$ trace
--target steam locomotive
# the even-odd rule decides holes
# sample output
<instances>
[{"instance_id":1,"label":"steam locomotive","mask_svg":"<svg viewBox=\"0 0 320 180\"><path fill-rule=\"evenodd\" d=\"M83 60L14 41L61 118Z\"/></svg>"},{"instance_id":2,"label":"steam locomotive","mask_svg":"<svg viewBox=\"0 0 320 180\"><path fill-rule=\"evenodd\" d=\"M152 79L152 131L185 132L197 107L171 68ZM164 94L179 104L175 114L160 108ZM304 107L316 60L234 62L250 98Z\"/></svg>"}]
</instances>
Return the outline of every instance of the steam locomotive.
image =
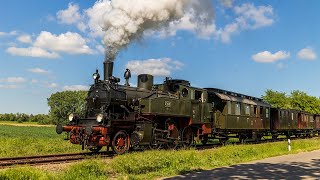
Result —
<instances>
[{"instance_id":1,"label":"steam locomotive","mask_svg":"<svg viewBox=\"0 0 320 180\"><path fill-rule=\"evenodd\" d=\"M166 78L162 84L153 84L153 75L145 74L138 75L138 87L131 87L128 82L124 85L119 85L120 79L113 76L113 60L104 60L104 79L100 81L100 76L97 70L93 75L94 83L88 92L85 117L80 117L75 114L70 114L68 124L64 126L58 124L56 128L57 133L67 132L71 143L82 145L82 148L97 152L104 146L111 147L115 153L120 154L136 148L149 148L154 149L165 148L190 147L196 139L206 144L209 139L219 139L220 143L224 143L231 137L238 138L242 142L248 139L260 140L264 136L272 136L275 140L279 135L294 136L311 136L320 132L320 115L315 115L295 110L275 109L261 99L229 91L213 88L202 88L192 87L188 81L184 80ZM131 76L128 70L125 75L127 80Z\"/></svg>"}]
</instances>

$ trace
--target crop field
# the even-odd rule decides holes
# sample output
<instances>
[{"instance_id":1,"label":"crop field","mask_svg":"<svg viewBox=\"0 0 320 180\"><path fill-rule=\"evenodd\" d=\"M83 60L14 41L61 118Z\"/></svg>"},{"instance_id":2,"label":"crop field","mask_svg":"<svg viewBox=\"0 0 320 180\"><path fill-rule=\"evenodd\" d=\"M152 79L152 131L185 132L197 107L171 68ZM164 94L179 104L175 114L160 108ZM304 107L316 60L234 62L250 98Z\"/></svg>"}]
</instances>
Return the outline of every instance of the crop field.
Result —
<instances>
[{"instance_id":1,"label":"crop field","mask_svg":"<svg viewBox=\"0 0 320 180\"><path fill-rule=\"evenodd\" d=\"M0 151L0 157L10 157L21 156L38 155L47 154L64 153L81 152L81 146L72 145L69 141L64 140L64 136L56 134L55 127L44 127L24 126L0 125L0 142L1 146Z\"/></svg>"}]
</instances>

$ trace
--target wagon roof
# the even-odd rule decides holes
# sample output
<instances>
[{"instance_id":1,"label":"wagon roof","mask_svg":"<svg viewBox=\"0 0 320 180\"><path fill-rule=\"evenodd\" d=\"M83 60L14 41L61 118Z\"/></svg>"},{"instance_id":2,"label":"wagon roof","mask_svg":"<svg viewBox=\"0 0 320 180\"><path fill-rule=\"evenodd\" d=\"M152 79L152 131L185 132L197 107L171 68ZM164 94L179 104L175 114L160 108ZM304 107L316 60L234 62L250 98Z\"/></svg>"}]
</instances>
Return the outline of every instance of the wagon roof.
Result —
<instances>
[{"instance_id":1,"label":"wagon roof","mask_svg":"<svg viewBox=\"0 0 320 180\"><path fill-rule=\"evenodd\" d=\"M213 93L219 97L220 99L230 101L239 102L254 105L269 107L271 107L270 104L267 103L262 100L262 99L254 97L241 94L229 91L221 90L222 89L210 88L205 88L207 89L209 93Z\"/></svg>"}]
</instances>

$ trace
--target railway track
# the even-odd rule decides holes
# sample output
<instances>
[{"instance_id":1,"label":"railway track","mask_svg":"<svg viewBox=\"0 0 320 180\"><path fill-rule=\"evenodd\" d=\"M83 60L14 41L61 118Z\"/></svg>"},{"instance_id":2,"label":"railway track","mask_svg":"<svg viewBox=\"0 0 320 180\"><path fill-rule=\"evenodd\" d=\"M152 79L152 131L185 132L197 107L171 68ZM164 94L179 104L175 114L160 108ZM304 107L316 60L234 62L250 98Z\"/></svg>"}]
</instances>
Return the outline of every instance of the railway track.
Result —
<instances>
[{"instance_id":1,"label":"railway track","mask_svg":"<svg viewBox=\"0 0 320 180\"><path fill-rule=\"evenodd\" d=\"M110 158L116 155L114 154L109 151L103 151L98 153L88 152L77 153L61 154L42 155L34 156L13 157L5 158L0 158L0 169L1 169L16 165L34 165L45 164L62 163L75 161L79 161L84 159L100 157L105 158ZM193 146L194 148L198 150L202 150L220 147L224 145L217 143L209 143L205 145L197 145ZM284 138L280 138L276 140L266 139L265 139L258 142L252 141L248 141L243 144L257 144L269 142L274 142L285 141L288 139ZM231 144L237 145L242 143L238 142L228 142ZM292 140L298 139L302 139L300 138L292 138ZM315 138L320 138L318 137L312 137Z\"/></svg>"},{"instance_id":2,"label":"railway track","mask_svg":"<svg viewBox=\"0 0 320 180\"><path fill-rule=\"evenodd\" d=\"M42 155L34 156L14 157L4 158L0 158L0 168L4 168L16 165L36 165L41 164L60 163L69 162L82 160L88 158L105 157L103 158L111 157L115 156L109 152L103 151L105 152L94 153L90 152L78 153L60 154Z\"/></svg>"}]
</instances>

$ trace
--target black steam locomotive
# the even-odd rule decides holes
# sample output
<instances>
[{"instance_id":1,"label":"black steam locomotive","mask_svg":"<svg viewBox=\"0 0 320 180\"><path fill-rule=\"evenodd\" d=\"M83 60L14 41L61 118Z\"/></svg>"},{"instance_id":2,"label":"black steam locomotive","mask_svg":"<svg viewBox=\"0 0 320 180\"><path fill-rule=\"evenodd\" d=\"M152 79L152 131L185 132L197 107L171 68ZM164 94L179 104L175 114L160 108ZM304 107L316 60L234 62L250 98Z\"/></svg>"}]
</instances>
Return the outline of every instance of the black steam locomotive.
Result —
<instances>
[{"instance_id":1,"label":"black steam locomotive","mask_svg":"<svg viewBox=\"0 0 320 180\"><path fill-rule=\"evenodd\" d=\"M320 116L294 110L275 109L261 99L233 92L212 88L202 88L192 87L188 81L184 80L166 78L162 84L153 84L153 76L148 74L142 74L138 76L138 87L131 87L127 81L125 85L119 85L120 79L113 76L113 62L107 59L104 63L104 79L100 80L99 72L93 73L94 83L88 92L85 117L80 117L75 114L70 114L67 126L57 125L56 133L68 132L71 143L82 145L83 149L88 149L97 152L104 146L111 147L115 153L121 154L135 148L149 148L154 149L163 148L175 148L179 146L187 147L192 145L196 139L206 144L209 138L218 140L224 144L230 137L235 137L242 141L249 139L259 140L264 136L271 135L275 140L279 135L294 136L310 136L320 132ZM125 74L127 80L131 76L128 70Z\"/></svg>"}]
</instances>

